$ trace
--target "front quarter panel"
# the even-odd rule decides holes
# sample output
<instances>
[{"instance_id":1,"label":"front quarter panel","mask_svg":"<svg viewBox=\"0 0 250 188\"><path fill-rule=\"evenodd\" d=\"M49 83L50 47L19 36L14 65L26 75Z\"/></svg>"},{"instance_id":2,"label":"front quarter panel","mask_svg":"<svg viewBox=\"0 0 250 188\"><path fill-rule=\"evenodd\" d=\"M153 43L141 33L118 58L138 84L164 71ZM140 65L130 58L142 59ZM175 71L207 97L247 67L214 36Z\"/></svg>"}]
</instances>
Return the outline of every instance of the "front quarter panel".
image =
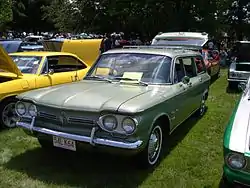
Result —
<instances>
[{"instance_id":1,"label":"front quarter panel","mask_svg":"<svg viewBox=\"0 0 250 188\"><path fill-rule=\"evenodd\" d=\"M1 93L0 94L0 101L7 97L19 95L18 94L34 89L35 89L35 76L31 75L30 78L24 78L16 79L11 81L5 82L0 84L0 89Z\"/></svg>"}]
</instances>

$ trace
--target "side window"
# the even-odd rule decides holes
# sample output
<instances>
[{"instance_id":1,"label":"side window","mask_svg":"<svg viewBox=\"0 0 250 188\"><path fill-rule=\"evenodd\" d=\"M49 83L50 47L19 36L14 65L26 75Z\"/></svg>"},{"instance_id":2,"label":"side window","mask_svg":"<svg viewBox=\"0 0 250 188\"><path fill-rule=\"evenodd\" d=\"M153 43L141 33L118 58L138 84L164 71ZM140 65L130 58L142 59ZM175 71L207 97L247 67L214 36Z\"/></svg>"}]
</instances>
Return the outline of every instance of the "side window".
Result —
<instances>
[{"instance_id":1,"label":"side window","mask_svg":"<svg viewBox=\"0 0 250 188\"><path fill-rule=\"evenodd\" d=\"M205 73L206 69L203 59L201 56L196 56L198 57L194 57L194 61L196 66L197 74L200 74Z\"/></svg>"},{"instance_id":2,"label":"side window","mask_svg":"<svg viewBox=\"0 0 250 188\"><path fill-rule=\"evenodd\" d=\"M70 56L59 56L58 63L58 65L73 66L80 66L86 68L86 66L82 64L79 60L74 57Z\"/></svg>"},{"instance_id":3,"label":"side window","mask_svg":"<svg viewBox=\"0 0 250 188\"><path fill-rule=\"evenodd\" d=\"M47 57L47 62L44 67L43 72L44 73L48 72L46 70L52 69L55 73L59 73L63 72L74 71L86 68L86 65L82 64L79 60L73 57L69 56L51 56Z\"/></svg>"},{"instance_id":4,"label":"side window","mask_svg":"<svg viewBox=\"0 0 250 188\"><path fill-rule=\"evenodd\" d=\"M174 79L174 83L178 83L182 81L182 79L185 75L185 73L182 59L180 59L178 58L175 63Z\"/></svg>"},{"instance_id":5,"label":"side window","mask_svg":"<svg viewBox=\"0 0 250 188\"><path fill-rule=\"evenodd\" d=\"M192 57L186 57L182 59L184 65L185 71L185 75L191 78L196 76L197 75L196 72L196 68Z\"/></svg>"}]
</instances>

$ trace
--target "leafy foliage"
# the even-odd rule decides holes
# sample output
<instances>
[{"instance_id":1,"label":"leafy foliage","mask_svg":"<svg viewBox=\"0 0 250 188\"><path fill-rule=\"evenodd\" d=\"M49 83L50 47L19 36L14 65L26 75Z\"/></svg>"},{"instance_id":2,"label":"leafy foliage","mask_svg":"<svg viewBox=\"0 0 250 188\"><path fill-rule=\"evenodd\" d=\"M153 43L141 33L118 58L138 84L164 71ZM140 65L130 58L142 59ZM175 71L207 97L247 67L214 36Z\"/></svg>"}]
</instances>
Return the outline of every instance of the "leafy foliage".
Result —
<instances>
[{"instance_id":1,"label":"leafy foliage","mask_svg":"<svg viewBox=\"0 0 250 188\"><path fill-rule=\"evenodd\" d=\"M0 26L12 20L13 13L13 20L9 25L16 30L30 30L35 31L56 29L62 32L81 31L105 32L122 31L126 33L130 32L134 32L149 36L153 36L160 31L205 31L215 35L223 31L232 33L237 33L239 39L244 35L248 35L250 28L250 5L249 0L205 0L201 1L193 0L186 1L186 0L131 0L65 0L11 0L0 0L0 6L1 10L0 17ZM11 13L11 5L13 5Z\"/></svg>"},{"instance_id":2,"label":"leafy foliage","mask_svg":"<svg viewBox=\"0 0 250 188\"><path fill-rule=\"evenodd\" d=\"M12 20L12 12L11 8L12 2L9 0L0 0L0 11L1 9L0 14L0 29L5 26L6 23Z\"/></svg>"}]
</instances>

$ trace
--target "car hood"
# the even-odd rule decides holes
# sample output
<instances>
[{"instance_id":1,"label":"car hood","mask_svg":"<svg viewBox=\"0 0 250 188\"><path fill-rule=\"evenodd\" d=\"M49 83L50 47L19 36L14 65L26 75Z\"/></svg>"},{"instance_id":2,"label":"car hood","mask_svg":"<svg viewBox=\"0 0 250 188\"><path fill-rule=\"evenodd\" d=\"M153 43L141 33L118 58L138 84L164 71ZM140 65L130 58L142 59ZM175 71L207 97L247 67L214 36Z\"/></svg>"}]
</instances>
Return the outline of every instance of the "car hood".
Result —
<instances>
[{"instance_id":1,"label":"car hood","mask_svg":"<svg viewBox=\"0 0 250 188\"><path fill-rule=\"evenodd\" d=\"M24 93L18 96L19 99L24 99L31 100L38 104L47 106L51 106L60 108L64 108L74 110L79 110L99 112L104 110L111 111L116 111L132 113L137 112L146 108L145 103L149 102L153 104L153 100L150 100L151 98L155 100L155 98L160 99L160 96L156 97L159 92L154 92L152 95L153 87L148 86L141 86L128 84L114 83L108 83L101 81L92 81L84 80L79 82L57 86L41 89L36 90ZM125 104L132 100L134 98L134 102L131 104L126 106ZM135 100L136 98L140 98L140 100ZM161 91L159 88L157 91Z\"/></svg>"},{"instance_id":2,"label":"car hood","mask_svg":"<svg viewBox=\"0 0 250 188\"><path fill-rule=\"evenodd\" d=\"M237 110L233 114L231 118L231 121L233 118L233 122L228 125L232 125L230 135L228 135L229 141L229 149L236 152L245 153L250 153L250 105L250 101L247 99L249 98L248 93L247 95L243 95L238 105Z\"/></svg>"},{"instance_id":3,"label":"car hood","mask_svg":"<svg viewBox=\"0 0 250 188\"><path fill-rule=\"evenodd\" d=\"M4 71L5 72L11 73L17 76L18 78L18 76L22 76L22 74L21 72L18 68L16 64L14 63L12 59L3 48L0 44L0 72Z\"/></svg>"}]
</instances>

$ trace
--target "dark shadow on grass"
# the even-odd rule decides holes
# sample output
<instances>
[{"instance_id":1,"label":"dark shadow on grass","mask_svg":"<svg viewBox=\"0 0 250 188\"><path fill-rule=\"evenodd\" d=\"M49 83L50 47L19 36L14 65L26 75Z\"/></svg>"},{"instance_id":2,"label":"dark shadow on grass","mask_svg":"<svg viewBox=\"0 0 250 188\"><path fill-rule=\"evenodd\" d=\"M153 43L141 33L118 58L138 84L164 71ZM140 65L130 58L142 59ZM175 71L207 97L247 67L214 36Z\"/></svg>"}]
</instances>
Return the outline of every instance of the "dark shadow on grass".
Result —
<instances>
[{"instance_id":1,"label":"dark shadow on grass","mask_svg":"<svg viewBox=\"0 0 250 188\"><path fill-rule=\"evenodd\" d=\"M0 124L0 134L6 132L6 131L10 131L16 128L6 128Z\"/></svg>"},{"instance_id":2,"label":"dark shadow on grass","mask_svg":"<svg viewBox=\"0 0 250 188\"><path fill-rule=\"evenodd\" d=\"M228 86L227 85L226 92L229 93L234 94L238 94L242 92L243 91L240 91L237 87L233 88L231 88Z\"/></svg>"},{"instance_id":3,"label":"dark shadow on grass","mask_svg":"<svg viewBox=\"0 0 250 188\"><path fill-rule=\"evenodd\" d=\"M30 150L11 159L5 166L6 168L27 174L29 177L48 183L53 183L59 185L67 185L75 187L80 187L97 188L101 187L116 188L122 187L129 188L136 188L151 174L153 170L139 169L131 160L131 158L119 157L112 155L97 153L76 153L64 150L59 150L55 149L51 151L46 151L40 148L35 148L37 149ZM192 116L172 133L172 134L168 140L168 147L165 147L163 154L164 159L170 152L185 136L197 122L199 119Z\"/></svg>"}]
</instances>

